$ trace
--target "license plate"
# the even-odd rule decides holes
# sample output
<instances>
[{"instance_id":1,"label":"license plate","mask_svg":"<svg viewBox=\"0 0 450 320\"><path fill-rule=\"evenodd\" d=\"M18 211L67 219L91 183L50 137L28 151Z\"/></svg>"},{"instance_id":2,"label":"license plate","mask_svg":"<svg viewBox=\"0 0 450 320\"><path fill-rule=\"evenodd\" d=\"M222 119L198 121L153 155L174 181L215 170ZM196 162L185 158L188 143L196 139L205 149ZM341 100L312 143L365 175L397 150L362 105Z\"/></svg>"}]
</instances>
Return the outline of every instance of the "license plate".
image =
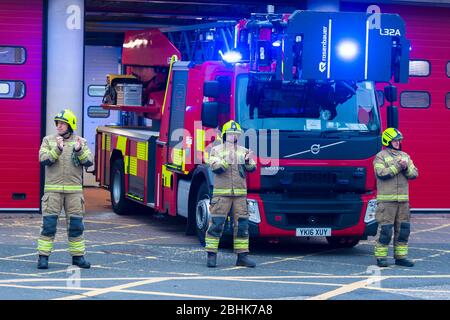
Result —
<instances>
[{"instance_id":1,"label":"license plate","mask_svg":"<svg viewBox=\"0 0 450 320\"><path fill-rule=\"evenodd\" d=\"M299 237L316 237L331 236L331 228L296 228L296 236Z\"/></svg>"}]
</instances>

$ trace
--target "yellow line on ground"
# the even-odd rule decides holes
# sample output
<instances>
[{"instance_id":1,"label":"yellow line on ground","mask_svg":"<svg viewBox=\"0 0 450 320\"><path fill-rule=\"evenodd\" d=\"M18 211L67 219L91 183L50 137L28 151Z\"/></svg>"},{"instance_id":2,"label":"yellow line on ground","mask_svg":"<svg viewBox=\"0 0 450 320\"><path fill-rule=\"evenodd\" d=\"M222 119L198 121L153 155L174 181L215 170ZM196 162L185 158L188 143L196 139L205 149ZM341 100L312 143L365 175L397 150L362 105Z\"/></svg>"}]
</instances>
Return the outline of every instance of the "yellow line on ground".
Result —
<instances>
[{"instance_id":1,"label":"yellow line on ground","mask_svg":"<svg viewBox=\"0 0 450 320\"><path fill-rule=\"evenodd\" d=\"M419 230L412 232L411 233L411 234L415 234L427 232L433 231L445 228L450 227L450 224L444 224L446 225L437 226L429 229Z\"/></svg>"},{"instance_id":2,"label":"yellow line on ground","mask_svg":"<svg viewBox=\"0 0 450 320\"><path fill-rule=\"evenodd\" d=\"M86 233L94 233L100 231L108 231L120 229L132 228L134 227L147 226L147 224L136 224L134 225L127 225L114 227L101 229L90 229L83 232Z\"/></svg>"},{"instance_id":3,"label":"yellow line on ground","mask_svg":"<svg viewBox=\"0 0 450 320\"><path fill-rule=\"evenodd\" d=\"M82 299L101 295L134 287L139 286L155 283L167 280L171 278L155 278L139 281L129 283L105 288L92 290L84 293L81 295L75 295L54 299L52 300L78 300Z\"/></svg>"},{"instance_id":4,"label":"yellow line on ground","mask_svg":"<svg viewBox=\"0 0 450 320\"><path fill-rule=\"evenodd\" d=\"M229 278L224 281L250 282L264 283L281 284L287 284L304 285L302 284L310 285L325 286L329 286L338 287L343 285L342 283L338 284L339 283L332 283L308 282L288 281L283 281L265 280L251 279ZM224 279L219 279L222 280Z\"/></svg>"},{"instance_id":5,"label":"yellow line on ground","mask_svg":"<svg viewBox=\"0 0 450 320\"><path fill-rule=\"evenodd\" d=\"M220 269L222 271L229 271L233 270L246 269L246 267L238 266L234 266L236 267L232 267Z\"/></svg>"},{"instance_id":6,"label":"yellow line on ground","mask_svg":"<svg viewBox=\"0 0 450 320\"><path fill-rule=\"evenodd\" d=\"M343 285L339 288L319 295L308 298L305 300L327 300L331 298L357 290L363 288L376 281L381 281L385 279L385 277L372 277L367 279L355 282L349 284Z\"/></svg>"},{"instance_id":7,"label":"yellow line on ground","mask_svg":"<svg viewBox=\"0 0 450 320\"><path fill-rule=\"evenodd\" d=\"M298 261L303 259L307 256L300 256L296 257L291 257L285 258L278 260L274 260L261 263L258 265L268 265L278 263L280 263L288 261Z\"/></svg>"},{"instance_id":8,"label":"yellow line on ground","mask_svg":"<svg viewBox=\"0 0 450 320\"><path fill-rule=\"evenodd\" d=\"M124 224L117 222L102 221L98 220L84 219L82 220L85 222L95 224L100 224L117 225L124 225Z\"/></svg>"},{"instance_id":9,"label":"yellow line on ground","mask_svg":"<svg viewBox=\"0 0 450 320\"><path fill-rule=\"evenodd\" d=\"M432 293L446 293L450 294L450 290L436 290L418 289L414 289L398 288L394 288L372 287L368 286L366 289L382 291L395 292L413 292Z\"/></svg>"}]
</instances>

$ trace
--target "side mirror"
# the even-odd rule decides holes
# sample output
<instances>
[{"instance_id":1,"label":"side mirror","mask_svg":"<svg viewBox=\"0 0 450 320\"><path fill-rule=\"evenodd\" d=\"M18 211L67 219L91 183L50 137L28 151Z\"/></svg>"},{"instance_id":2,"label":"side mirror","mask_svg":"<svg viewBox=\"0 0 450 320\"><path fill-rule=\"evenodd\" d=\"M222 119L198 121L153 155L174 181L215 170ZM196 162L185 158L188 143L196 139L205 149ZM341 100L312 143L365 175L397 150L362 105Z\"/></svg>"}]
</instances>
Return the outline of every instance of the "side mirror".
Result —
<instances>
[{"instance_id":1,"label":"side mirror","mask_svg":"<svg viewBox=\"0 0 450 320\"><path fill-rule=\"evenodd\" d=\"M392 85L387 85L389 86L384 87L384 95L387 101L392 103L396 101L397 101L397 87L396 87Z\"/></svg>"},{"instance_id":2,"label":"side mirror","mask_svg":"<svg viewBox=\"0 0 450 320\"><path fill-rule=\"evenodd\" d=\"M201 119L202 119L203 126L212 128L216 128L218 125L218 119L219 107L218 102L213 101L215 102L204 102L202 106L202 115Z\"/></svg>"},{"instance_id":3,"label":"side mirror","mask_svg":"<svg viewBox=\"0 0 450 320\"><path fill-rule=\"evenodd\" d=\"M203 95L207 97L217 98L219 95L220 94L219 81L215 80L209 80L211 81L206 81L204 82L203 91Z\"/></svg>"},{"instance_id":4,"label":"side mirror","mask_svg":"<svg viewBox=\"0 0 450 320\"><path fill-rule=\"evenodd\" d=\"M387 107L387 126L390 127L394 128L398 128L399 120L398 112L398 108L395 106L392 105Z\"/></svg>"}]
</instances>

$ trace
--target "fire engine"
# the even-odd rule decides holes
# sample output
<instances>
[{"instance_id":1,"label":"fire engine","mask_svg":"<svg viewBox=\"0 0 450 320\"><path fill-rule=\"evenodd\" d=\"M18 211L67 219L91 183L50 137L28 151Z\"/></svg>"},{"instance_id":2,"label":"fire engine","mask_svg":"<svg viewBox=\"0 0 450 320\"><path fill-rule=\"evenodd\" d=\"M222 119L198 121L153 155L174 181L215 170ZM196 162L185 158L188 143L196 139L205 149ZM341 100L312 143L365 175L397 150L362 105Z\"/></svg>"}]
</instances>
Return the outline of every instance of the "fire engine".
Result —
<instances>
[{"instance_id":1,"label":"fire engine","mask_svg":"<svg viewBox=\"0 0 450 320\"><path fill-rule=\"evenodd\" d=\"M245 131L241 143L253 150L258 166L256 171L248 175L248 205L250 216L250 235L254 237L301 237L324 236L332 246L351 247L368 236L376 234L376 184L372 163L374 155L381 150L381 121L374 82L386 82L385 98L392 104L387 109L388 126L398 126L397 108L392 103L395 99L395 88L389 82L407 83L410 45L405 36L405 24L397 14L380 14L381 25L373 24L369 13L295 11L291 14L256 14L237 23L224 22L219 25L184 27L197 34L193 39L176 30L153 29L126 32L122 52L124 75L111 75L107 99L104 108L123 112L129 121L122 126L98 126L96 138L96 178L101 186L110 190L113 210L119 214L131 213L137 204L149 207L156 212L187 218L187 234L197 234L202 242L208 225L210 200L213 187L213 176L207 164L208 152L212 145L220 142L219 128L228 120L235 119ZM230 233L233 221L228 221L225 230ZM220 42L217 35L223 36Z\"/></svg>"}]
</instances>

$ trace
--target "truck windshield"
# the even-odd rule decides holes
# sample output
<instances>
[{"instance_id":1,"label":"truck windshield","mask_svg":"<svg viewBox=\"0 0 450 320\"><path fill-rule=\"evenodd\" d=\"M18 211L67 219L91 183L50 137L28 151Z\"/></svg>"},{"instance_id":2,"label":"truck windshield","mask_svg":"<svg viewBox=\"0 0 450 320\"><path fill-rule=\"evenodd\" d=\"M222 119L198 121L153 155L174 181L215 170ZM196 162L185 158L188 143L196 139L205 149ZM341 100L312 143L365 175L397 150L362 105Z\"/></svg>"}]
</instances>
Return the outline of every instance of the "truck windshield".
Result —
<instances>
[{"instance_id":1,"label":"truck windshield","mask_svg":"<svg viewBox=\"0 0 450 320\"><path fill-rule=\"evenodd\" d=\"M374 84L368 81L351 83L339 81L331 83L323 83L301 82L294 84L289 84L249 81L249 75L240 75L236 82L236 118L244 129L278 129L282 131L327 132L352 131L356 132L379 133L380 124L375 95Z\"/></svg>"}]
</instances>

